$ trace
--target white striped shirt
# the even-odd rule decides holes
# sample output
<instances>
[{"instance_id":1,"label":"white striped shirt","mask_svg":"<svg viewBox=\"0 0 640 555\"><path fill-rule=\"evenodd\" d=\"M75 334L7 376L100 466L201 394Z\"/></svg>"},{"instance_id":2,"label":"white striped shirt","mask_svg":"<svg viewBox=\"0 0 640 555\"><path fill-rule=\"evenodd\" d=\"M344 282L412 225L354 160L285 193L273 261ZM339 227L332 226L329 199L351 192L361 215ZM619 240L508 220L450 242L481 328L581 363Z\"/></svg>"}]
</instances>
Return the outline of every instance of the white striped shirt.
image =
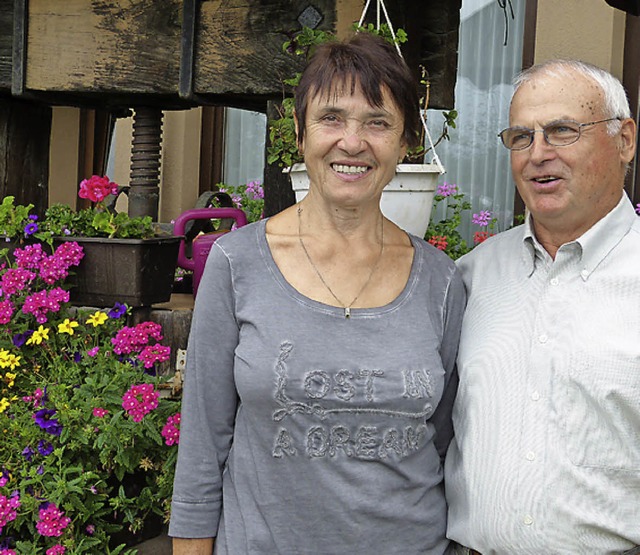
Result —
<instances>
[{"instance_id":1,"label":"white striped shirt","mask_svg":"<svg viewBox=\"0 0 640 555\"><path fill-rule=\"evenodd\" d=\"M446 460L446 492L449 505L449 537L484 554L616 554L640 543L640 220L625 194L619 205L580 238L559 248L554 261L534 238L530 222L488 240L459 261L469 296L458 357L460 384L453 415L456 437Z\"/></svg>"}]
</instances>

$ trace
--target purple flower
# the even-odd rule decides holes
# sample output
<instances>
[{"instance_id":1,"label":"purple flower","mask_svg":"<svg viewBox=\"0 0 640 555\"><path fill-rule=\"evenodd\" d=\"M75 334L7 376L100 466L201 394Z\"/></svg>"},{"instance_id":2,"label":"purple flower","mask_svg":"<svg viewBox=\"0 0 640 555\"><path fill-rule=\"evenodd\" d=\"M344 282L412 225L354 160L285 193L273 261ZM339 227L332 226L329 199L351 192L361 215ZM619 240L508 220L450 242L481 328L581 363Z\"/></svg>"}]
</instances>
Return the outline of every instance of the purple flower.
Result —
<instances>
[{"instance_id":1,"label":"purple flower","mask_svg":"<svg viewBox=\"0 0 640 555\"><path fill-rule=\"evenodd\" d=\"M457 194L458 190L456 184L449 184L445 182L443 184L438 186L436 194L441 196L446 197Z\"/></svg>"},{"instance_id":2,"label":"purple flower","mask_svg":"<svg viewBox=\"0 0 640 555\"><path fill-rule=\"evenodd\" d=\"M32 223L27 224L24 229L24 233L27 237L32 235L36 232L38 231L38 224L34 222L30 222Z\"/></svg>"},{"instance_id":3,"label":"purple flower","mask_svg":"<svg viewBox=\"0 0 640 555\"><path fill-rule=\"evenodd\" d=\"M95 531L95 525L91 524L90 524L86 526L85 530L86 534L90 536L94 535Z\"/></svg>"},{"instance_id":4,"label":"purple flower","mask_svg":"<svg viewBox=\"0 0 640 555\"><path fill-rule=\"evenodd\" d=\"M126 305L116 302L113 307L108 313L108 317L114 319L119 318L125 314L127 310L127 309Z\"/></svg>"},{"instance_id":5,"label":"purple flower","mask_svg":"<svg viewBox=\"0 0 640 555\"><path fill-rule=\"evenodd\" d=\"M31 462L32 458L35 453L31 447L29 446L28 446L23 449L22 454L28 462Z\"/></svg>"},{"instance_id":6,"label":"purple flower","mask_svg":"<svg viewBox=\"0 0 640 555\"><path fill-rule=\"evenodd\" d=\"M640 215L640 204L639 202L636 206L635 210L638 215Z\"/></svg>"},{"instance_id":7,"label":"purple flower","mask_svg":"<svg viewBox=\"0 0 640 555\"><path fill-rule=\"evenodd\" d=\"M34 417L36 424L46 432L52 435L59 436L62 430L62 425L56 419L52 418L56 413L56 409L41 409L35 413Z\"/></svg>"},{"instance_id":8,"label":"purple flower","mask_svg":"<svg viewBox=\"0 0 640 555\"><path fill-rule=\"evenodd\" d=\"M472 223L476 225L482 226L486 226L490 223L492 215L490 211L484 210L477 214L473 214L472 219Z\"/></svg>"},{"instance_id":9,"label":"purple flower","mask_svg":"<svg viewBox=\"0 0 640 555\"><path fill-rule=\"evenodd\" d=\"M47 456L52 453L53 449L53 447L51 443L44 440L40 440L37 447L38 452L43 456Z\"/></svg>"}]
</instances>

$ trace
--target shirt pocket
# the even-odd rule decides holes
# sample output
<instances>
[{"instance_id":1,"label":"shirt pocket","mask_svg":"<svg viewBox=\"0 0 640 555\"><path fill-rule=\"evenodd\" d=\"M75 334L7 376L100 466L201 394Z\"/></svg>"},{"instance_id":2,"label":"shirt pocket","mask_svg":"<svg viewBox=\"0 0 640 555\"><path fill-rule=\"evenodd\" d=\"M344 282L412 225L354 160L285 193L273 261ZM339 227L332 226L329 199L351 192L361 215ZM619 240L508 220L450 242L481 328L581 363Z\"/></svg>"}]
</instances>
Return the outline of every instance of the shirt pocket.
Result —
<instances>
[{"instance_id":1,"label":"shirt pocket","mask_svg":"<svg viewBox=\"0 0 640 555\"><path fill-rule=\"evenodd\" d=\"M589 353L574 353L571 360L566 392L566 449L570 461L577 466L635 471L640 470L640 355L631 356L629 352L596 357Z\"/></svg>"}]
</instances>

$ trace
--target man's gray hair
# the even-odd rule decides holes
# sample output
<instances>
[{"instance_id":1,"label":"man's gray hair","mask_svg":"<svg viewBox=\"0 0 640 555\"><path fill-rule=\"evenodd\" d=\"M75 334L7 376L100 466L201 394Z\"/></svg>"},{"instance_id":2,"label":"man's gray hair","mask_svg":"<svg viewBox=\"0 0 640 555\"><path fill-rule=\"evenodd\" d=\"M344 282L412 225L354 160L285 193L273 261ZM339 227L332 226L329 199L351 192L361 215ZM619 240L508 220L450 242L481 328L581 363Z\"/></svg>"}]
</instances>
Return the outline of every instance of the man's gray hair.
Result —
<instances>
[{"instance_id":1,"label":"man's gray hair","mask_svg":"<svg viewBox=\"0 0 640 555\"><path fill-rule=\"evenodd\" d=\"M522 85L539 76L568 77L573 73L578 73L596 82L604 94L603 109L605 118L632 118L628 99L623 86L619 80L608 72L594 65L577 60L554 59L533 66L521 72L514 78L515 92ZM620 130L622 124L618 121L612 121L607 124L608 133L612 135Z\"/></svg>"}]
</instances>

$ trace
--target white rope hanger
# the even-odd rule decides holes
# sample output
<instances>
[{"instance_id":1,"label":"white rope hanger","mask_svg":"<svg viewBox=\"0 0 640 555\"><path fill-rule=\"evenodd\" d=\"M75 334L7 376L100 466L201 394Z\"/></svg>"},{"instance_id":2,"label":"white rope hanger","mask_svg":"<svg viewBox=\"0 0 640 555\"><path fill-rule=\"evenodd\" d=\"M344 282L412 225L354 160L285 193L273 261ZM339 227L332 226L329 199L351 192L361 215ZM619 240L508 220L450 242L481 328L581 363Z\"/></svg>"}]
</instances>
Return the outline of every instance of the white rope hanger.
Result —
<instances>
[{"instance_id":1,"label":"white rope hanger","mask_svg":"<svg viewBox=\"0 0 640 555\"><path fill-rule=\"evenodd\" d=\"M381 8L388 27L391 33L394 43L399 55L403 58L400 47L396 39L395 31L388 15L384 0L376 0L377 4L376 17L376 30L380 31L381 21ZM445 169L440 160L435 150L435 146L426 122L426 116L427 106L419 110L420 118L433 155L432 163L436 164L441 174L445 174ZM371 2L371 0L367 0L357 27L362 26L367 12Z\"/></svg>"}]
</instances>

